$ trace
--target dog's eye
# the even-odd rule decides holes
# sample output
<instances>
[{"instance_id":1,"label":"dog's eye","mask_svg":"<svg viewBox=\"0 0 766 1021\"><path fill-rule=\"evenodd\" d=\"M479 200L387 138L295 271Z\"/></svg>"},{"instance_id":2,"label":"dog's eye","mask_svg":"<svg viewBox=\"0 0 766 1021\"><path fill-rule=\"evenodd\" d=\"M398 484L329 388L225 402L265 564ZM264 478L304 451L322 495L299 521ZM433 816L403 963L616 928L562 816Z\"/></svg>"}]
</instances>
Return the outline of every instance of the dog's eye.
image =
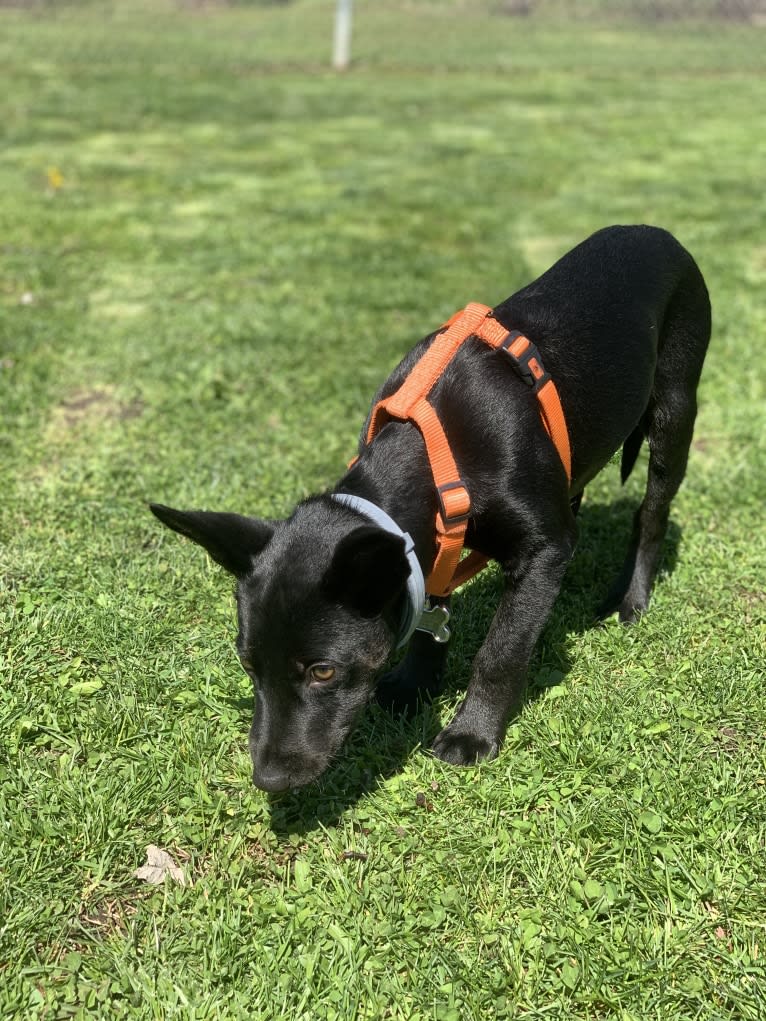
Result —
<instances>
[{"instance_id":1,"label":"dog's eye","mask_svg":"<svg viewBox=\"0 0 766 1021\"><path fill-rule=\"evenodd\" d=\"M318 663L311 666L308 671L310 679L315 682L322 683L327 683L333 680L335 676L335 668L328 664L322 663Z\"/></svg>"}]
</instances>

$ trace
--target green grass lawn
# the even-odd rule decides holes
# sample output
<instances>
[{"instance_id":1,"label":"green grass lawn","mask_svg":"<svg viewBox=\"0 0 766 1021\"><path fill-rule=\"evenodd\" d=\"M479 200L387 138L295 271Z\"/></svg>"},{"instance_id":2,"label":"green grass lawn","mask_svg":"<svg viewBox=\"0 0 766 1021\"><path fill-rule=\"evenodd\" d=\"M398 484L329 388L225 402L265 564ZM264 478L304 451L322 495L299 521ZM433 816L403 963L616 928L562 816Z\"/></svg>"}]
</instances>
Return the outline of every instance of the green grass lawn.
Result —
<instances>
[{"instance_id":1,"label":"green grass lawn","mask_svg":"<svg viewBox=\"0 0 766 1021\"><path fill-rule=\"evenodd\" d=\"M0 1016L24 1018L502 1019L763 1019L766 1015L766 528L766 188L766 30L709 22L692 25L509 18L486 5L357 4L352 72L328 73L332 2L276 6L0 9ZM146 510L147 500L276 515L341 474L376 386L412 342L470 299L495 304L594 229L612 222L651 222L670 228L696 256L710 287L715 320L688 477L674 505L665 565L650 612L634 629L590 624L622 556L644 477L639 469L622 491L613 465L589 489L581 515L581 543L533 664L530 698L497 760L470 771L451 768L427 755L431 739L453 710L492 612L499 581L490 571L458 596L448 693L409 723L372 709L339 761L315 788L272 799L252 788L246 742L252 695L235 657L232 584L200 551L162 529ZM134 876L150 843L170 851L187 881L151 887Z\"/></svg>"}]
</instances>

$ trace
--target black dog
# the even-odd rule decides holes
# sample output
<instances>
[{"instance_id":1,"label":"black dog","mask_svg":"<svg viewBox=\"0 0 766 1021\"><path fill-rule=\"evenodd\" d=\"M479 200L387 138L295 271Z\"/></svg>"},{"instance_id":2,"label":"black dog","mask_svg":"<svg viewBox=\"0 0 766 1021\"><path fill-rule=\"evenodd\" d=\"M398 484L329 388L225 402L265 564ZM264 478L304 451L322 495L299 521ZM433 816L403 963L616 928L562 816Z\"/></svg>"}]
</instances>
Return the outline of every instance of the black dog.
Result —
<instances>
[{"instance_id":1,"label":"black dog","mask_svg":"<svg viewBox=\"0 0 766 1021\"><path fill-rule=\"evenodd\" d=\"M464 543L501 563L506 587L489 632L474 662L466 696L453 721L435 738L434 754L451 763L466 765L497 755L509 718L522 701L528 660L558 592L576 540L575 512L583 489L622 445L622 479L629 475L645 436L650 450L646 495L636 514L632 539L622 572L603 611L631 623L647 607L672 500L684 476L696 412L696 391L710 334L710 308L706 285L693 259L669 233L646 225L602 229L562 258L549 271L493 309L494 319L534 341L561 397L571 446L571 485L544 425L533 389L522 383L510 360L473 337L464 342L428 396L443 425L473 505ZM436 489L420 431L409 422L391 421L368 445L364 429L357 460L332 491L301 502L287 521L264 521L232 514L151 508L164 524L198 542L237 579L240 658L254 681L256 706L250 737L254 784L271 792L304 785L322 774L376 688L376 677L403 633L412 630L413 576L430 569L435 557ZM388 702L409 704L418 691L437 691L446 647L418 630L403 661L381 687ZM385 383L375 400L394 393L437 334L430 334L408 354ZM409 555L402 532L413 538Z\"/></svg>"}]
</instances>

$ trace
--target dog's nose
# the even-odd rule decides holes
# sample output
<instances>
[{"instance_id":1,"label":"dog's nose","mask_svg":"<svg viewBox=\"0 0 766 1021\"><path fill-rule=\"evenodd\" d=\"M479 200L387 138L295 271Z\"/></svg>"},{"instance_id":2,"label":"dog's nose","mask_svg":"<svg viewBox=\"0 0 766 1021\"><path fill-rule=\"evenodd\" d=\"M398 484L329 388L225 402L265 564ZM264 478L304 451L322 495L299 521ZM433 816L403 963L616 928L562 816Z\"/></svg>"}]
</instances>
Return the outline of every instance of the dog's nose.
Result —
<instances>
[{"instance_id":1,"label":"dog's nose","mask_svg":"<svg viewBox=\"0 0 766 1021\"><path fill-rule=\"evenodd\" d=\"M254 767L252 776L253 784L257 787L265 791L272 793L276 793L289 789L291 785L289 773L277 766L269 764L263 767Z\"/></svg>"}]
</instances>

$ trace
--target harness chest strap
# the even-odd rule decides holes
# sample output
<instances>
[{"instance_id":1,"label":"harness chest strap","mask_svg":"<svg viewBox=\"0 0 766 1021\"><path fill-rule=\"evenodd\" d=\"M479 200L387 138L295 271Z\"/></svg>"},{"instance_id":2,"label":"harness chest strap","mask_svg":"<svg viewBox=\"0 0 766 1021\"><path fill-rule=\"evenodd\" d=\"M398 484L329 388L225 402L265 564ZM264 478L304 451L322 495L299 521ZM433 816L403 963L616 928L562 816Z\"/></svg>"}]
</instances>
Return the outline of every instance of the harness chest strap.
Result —
<instances>
[{"instance_id":1,"label":"harness chest strap","mask_svg":"<svg viewBox=\"0 0 766 1021\"><path fill-rule=\"evenodd\" d=\"M502 349L511 359L518 372L533 389L538 399L543 424L558 452L567 476L571 482L571 456L566 422L556 387L544 368L538 350L528 339L516 331L509 331L493 318L490 307L473 302L452 317L434 340L396 392L378 403L372 411L366 439L368 444L387 421L394 419L411 422L417 426L423 437L439 500L436 518L437 552L433 568L426 582L427 592L432 595L446 595L484 567L489 558L475 551L460 562L471 507L470 496L461 478L446 436L437 413L426 397L463 342L474 335L491 347Z\"/></svg>"}]
</instances>

